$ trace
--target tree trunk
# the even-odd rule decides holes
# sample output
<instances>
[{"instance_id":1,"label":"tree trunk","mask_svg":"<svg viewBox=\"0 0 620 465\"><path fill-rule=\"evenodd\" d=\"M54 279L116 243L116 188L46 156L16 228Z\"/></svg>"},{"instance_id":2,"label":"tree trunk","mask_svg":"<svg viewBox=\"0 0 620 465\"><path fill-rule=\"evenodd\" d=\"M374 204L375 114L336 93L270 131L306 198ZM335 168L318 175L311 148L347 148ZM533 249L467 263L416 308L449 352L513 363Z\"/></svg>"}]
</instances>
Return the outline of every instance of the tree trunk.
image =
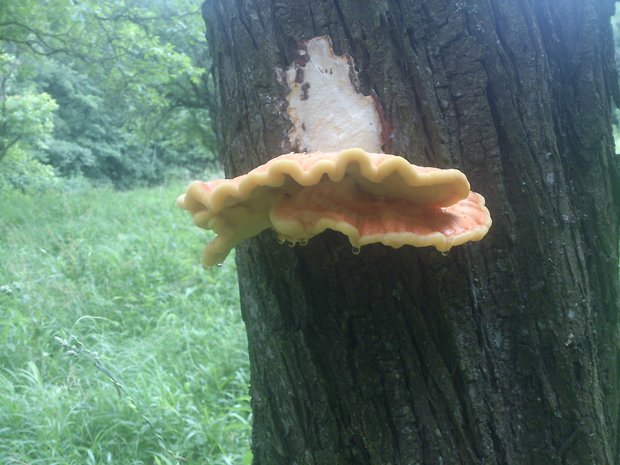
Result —
<instances>
[{"instance_id":1,"label":"tree trunk","mask_svg":"<svg viewBox=\"0 0 620 465\"><path fill-rule=\"evenodd\" d=\"M485 240L456 248L445 256L431 249L370 245L355 256L345 236L329 231L311 240L305 248L280 246L270 230L238 246L236 258L250 353L254 465L518 464L609 465L619 462L619 385L618 179L610 125L611 95L617 93L610 19L615 6L612 0L387 0L355 1L209 0L203 5L216 88L215 121L221 158L228 176L236 176L290 149L285 86L278 82L278 71L291 65L301 42L320 35L330 35L337 54L353 56L363 92L376 96L392 129L383 151L404 156L415 164L462 169L475 190L485 196L494 224Z\"/></svg>"}]
</instances>

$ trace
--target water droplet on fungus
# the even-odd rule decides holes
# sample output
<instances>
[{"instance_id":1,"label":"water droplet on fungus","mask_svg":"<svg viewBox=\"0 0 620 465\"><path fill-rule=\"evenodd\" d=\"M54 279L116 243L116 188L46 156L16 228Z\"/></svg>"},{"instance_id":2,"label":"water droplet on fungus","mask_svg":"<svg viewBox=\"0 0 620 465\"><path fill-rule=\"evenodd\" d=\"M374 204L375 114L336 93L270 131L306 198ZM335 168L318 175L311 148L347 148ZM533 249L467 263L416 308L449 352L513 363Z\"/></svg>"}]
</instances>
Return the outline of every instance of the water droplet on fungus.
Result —
<instances>
[{"instance_id":1,"label":"water droplet on fungus","mask_svg":"<svg viewBox=\"0 0 620 465\"><path fill-rule=\"evenodd\" d=\"M362 250L358 247L353 246L351 250L353 255L358 255L361 251Z\"/></svg>"}]
</instances>

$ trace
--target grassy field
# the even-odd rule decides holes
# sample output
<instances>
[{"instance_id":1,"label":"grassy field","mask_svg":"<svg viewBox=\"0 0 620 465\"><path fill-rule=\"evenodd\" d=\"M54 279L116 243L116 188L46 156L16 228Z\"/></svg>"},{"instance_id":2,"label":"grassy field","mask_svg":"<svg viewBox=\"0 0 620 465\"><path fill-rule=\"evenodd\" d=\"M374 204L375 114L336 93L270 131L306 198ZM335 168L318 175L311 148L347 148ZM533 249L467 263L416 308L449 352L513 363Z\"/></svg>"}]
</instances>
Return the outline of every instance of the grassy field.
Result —
<instances>
[{"instance_id":1,"label":"grassy field","mask_svg":"<svg viewBox=\"0 0 620 465\"><path fill-rule=\"evenodd\" d=\"M188 214L177 209L173 200L184 188L181 184L160 189L145 189L123 193L105 189L45 193L40 195L0 194L0 464L231 464L242 465L250 462L249 439L248 358L244 330L239 311L237 286L232 256L222 267L204 271L199 264L206 233L194 227Z\"/></svg>"}]
</instances>

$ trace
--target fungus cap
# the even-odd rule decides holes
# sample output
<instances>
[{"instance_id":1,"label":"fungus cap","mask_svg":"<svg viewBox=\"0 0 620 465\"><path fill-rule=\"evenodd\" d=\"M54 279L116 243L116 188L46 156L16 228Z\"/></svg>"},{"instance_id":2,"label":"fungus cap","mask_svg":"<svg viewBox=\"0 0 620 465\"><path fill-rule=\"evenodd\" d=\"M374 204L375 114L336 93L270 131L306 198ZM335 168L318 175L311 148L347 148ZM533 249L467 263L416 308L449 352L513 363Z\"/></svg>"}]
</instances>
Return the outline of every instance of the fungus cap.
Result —
<instances>
[{"instance_id":1,"label":"fungus cap","mask_svg":"<svg viewBox=\"0 0 620 465\"><path fill-rule=\"evenodd\" d=\"M291 153L277 157L244 175L235 178L206 182L194 181L178 200L178 205L190 212L197 226L214 231L218 235L205 249L202 262L206 267L222 262L236 244L269 228L274 229L281 239L302 243L329 228L346 234L354 248L376 242L397 248L405 245L432 246L441 251L447 251L453 246L482 239L492 223L482 196L472 192L464 174L457 170L415 166L399 156L366 152L360 149L349 149L338 152Z\"/></svg>"}]
</instances>

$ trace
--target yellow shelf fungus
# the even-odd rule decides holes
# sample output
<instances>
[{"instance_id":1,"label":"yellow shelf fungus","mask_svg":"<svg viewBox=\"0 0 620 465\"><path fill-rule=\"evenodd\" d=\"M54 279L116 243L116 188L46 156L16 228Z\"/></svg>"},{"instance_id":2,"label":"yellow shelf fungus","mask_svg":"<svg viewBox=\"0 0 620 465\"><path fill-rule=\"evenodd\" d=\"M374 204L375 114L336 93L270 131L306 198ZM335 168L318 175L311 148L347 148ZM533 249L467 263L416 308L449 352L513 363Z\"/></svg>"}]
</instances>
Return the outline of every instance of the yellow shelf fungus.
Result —
<instances>
[{"instance_id":1,"label":"yellow shelf fungus","mask_svg":"<svg viewBox=\"0 0 620 465\"><path fill-rule=\"evenodd\" d=\"M196 226L214 231L218 236L204 249L203 264L207 267L221 263L236 244L269 228L275 231L280 239L303 244L328 228L346 234L355 249L370 243L380 243L396 248L406 245L421 247L433 246L440 251L448 251L451 247L483 238L491 226L491 219L482 196L471 191L465 175L457 170L415 166L400 156L367 152L354 148L336 152L292 153L280 156L239 177L208 182L194 181L178 199L179 206L191 212Z\"/></svg>"}]
</instances>

